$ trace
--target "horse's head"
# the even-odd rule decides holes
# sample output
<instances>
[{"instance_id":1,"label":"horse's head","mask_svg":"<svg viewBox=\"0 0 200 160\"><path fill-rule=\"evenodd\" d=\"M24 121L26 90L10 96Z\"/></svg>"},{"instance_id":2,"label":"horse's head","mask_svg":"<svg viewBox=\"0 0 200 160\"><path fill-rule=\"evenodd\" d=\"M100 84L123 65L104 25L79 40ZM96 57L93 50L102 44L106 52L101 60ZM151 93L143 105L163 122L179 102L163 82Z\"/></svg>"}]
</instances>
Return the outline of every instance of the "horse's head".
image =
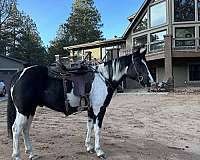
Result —
<instances>
[{"instance_id":1,"label":"horse's head","mask_svg":"<svg viewBox=\"0 0 200 160\"><path fill-rule=\"evenodd\" d=\"M150 87L150 86L153 81L153 79L150 73L146 63L146 59L145 56L146 52L146 48L138 48L136 52L134 52L131 56L131 62L129 66L127 71L127 75L128 77L137 81L144 87L146 86Z\"/></svg>"}]
</instances>

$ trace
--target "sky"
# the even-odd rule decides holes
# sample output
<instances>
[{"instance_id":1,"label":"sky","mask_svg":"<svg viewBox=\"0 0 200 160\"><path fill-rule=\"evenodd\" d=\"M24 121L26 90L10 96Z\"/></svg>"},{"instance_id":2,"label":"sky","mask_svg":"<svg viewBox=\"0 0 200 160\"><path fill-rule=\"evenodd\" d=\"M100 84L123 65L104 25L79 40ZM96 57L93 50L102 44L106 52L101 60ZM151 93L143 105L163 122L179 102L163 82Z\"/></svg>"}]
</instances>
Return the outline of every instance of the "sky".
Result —
<instances>
[{"instance_id":1,"label":"sky","mask_svg":"<svg viewBox=\"0 0 200 160\"><path fill-rule=\"evenodd\" d=\"M41 37L43 42L45 46L48 46L50 41L54 39L58 30L59 26L64 23L68 18L71 12L72 2L74 0L18 0L18 9L23 10L26 14L30 15L33 20L36 24ZM103 31L104 38L109 39L113 38L115 36L121 37L127 28L129 23L127 17L137 12L137 11L145 0L94 0L96 8L97 8L101 15L101 19L104 26L100 29Z\"/></svg>"}]
</instances>

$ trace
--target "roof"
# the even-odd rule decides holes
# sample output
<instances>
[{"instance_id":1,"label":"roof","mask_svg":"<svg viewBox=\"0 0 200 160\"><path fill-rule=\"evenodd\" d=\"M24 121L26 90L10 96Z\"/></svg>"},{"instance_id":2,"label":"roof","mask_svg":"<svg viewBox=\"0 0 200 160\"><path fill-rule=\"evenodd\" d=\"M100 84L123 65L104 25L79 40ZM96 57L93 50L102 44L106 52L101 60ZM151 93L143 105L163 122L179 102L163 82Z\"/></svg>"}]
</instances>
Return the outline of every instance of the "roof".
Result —
<instances>
[{"instance_id":1,"label":"roof","mask_svg":"<svg viewBox=\"0 0 200 160\"><path fill-rule=\"evenodd\" d=\"M71 50L82 49L86 49L98 47L103 46L108 46L114 44L126 43L125 42L125 40L120 37L121 38L115 38L107 40L99 41L95 41L90 43L86 43L77 45L75 45L64 47L65 50Z\"/></svg>"},{"instance_id":2,"label":"roof","mask_svg":"<svg viewBox=\"0 0 200 160\"><path fill-rule=\"evenodd\" d=\"M136 15L138 13L135 13L130 16L129 15L128 19L131 23L132 21Z\"/></svg>"},{"instance_id":3,"label":"roof","mask_svg":"<svg viewBox=\"0 0 200 160\"><path fill-rule=\"evenodd\" d=\"M29 63L15 58L10 57L0 54L0 58L1 57L17 62L20 63L24 65L28 64Z\"/></svg>"},{"instance_id":4,"label":"roof","mask_svg":"<svg viewBox=\"0 0 200 160\"><path fill-rule=\"evenodd\" d=\"M144 10L145 10L146 6L148 6L148 4L152 1L150 0L145 0L142 5L138 11L134 16L134 18L133 15L129 17L129 19L133 18L133 20L132 21L127 28L122 37L123 39L126 38L127 35L131 29L136 23L137 21L140 17Z\"/></svg>"}]
</instances>

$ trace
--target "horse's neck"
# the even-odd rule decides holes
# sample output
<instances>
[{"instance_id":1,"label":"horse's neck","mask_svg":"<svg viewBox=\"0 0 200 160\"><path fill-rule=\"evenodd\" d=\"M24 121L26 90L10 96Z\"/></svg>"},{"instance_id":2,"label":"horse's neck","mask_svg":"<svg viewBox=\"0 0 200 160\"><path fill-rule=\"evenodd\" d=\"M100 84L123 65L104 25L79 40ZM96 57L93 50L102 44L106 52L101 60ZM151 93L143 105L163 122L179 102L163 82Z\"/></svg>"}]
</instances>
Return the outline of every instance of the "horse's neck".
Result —
<instances>
[{"instance_id":1,"label":"horse's neck","mask_svg":"<svg viewBox=\"0 0 200 160\"><path fill-rule=\"evenodd\" d=\"M124 65L120 64L120 61L116 59L111 61L110 61L106 63L104 63L100 65L99 66L98 70L103 76L103 77L116 87L118 86L125 77L128 67L128 65Z\"/></svg>"}]
</instances>

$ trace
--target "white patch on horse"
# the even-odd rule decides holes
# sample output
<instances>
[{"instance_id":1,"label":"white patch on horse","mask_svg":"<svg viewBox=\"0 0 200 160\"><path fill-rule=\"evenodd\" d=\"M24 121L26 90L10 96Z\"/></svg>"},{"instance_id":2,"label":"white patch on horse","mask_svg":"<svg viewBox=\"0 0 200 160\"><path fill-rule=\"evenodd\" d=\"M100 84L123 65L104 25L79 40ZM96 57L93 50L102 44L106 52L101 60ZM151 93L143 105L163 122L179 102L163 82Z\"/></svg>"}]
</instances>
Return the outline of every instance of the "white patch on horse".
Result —
<instances>
[{"instance_id":1,"label":"white patch on horse","mask_svg":"<svg viewBox=\"0 0 200 160\"><path fill-rule=\"evenodd\" d=\"M115 81L119 81L122 77L123 75L127 73L127 71L128 67L126 67L120 71L119 72L120 68L120 63L116 60L115 59L112 63L113 75L112 80Z\"/></svg>"},{"instance_id":2,"label":"white patch on horse","mask_svg":"<svg viewBox=\"0 0 200 160\"><path fill-rule=\"evenodd\" d=\"M25 147L25 151L28 155L29 153L29 159L33 158L34 156L33 152L32 151L32 146L30 140L29 132L30 128L33 118L34 117L30 115L27 122L24 126L23 131L23 135Z\"/></svg>"},{"instance_id":3,"label":"white patch on horse","mask_svg":"<svg viewBox=\"0 0 200 160\"><path fill-rule=\"evenodd\" d=\"M107 79L109 79L109 75L108 68L106 65L105 67L103 63L99 65L98 66L98 71Z\"/></svg>"},{"instance_id":4,"label":"white patch on horse","mask_svg":"<svg viewBox=\"0 0 200 160\"><path fill-rule=\"evenodd\" d=\"M12 127L13 137L13 150L12 157L16 160L20 160L20 148L19 139L21 131L23 130L23 135L25 147L26 153L28 153L30 159L34 156L32 152L32 146L30 142L29 133L30 126L32 122L33 117L31 115L28 120L27 117L19 113L18 109L15 104L14 101L13 93L14 85L13 85L10 90L11 98L15 107L16 111L16 116L15 121Z\"/></svg>"},{"instance_id":5,"label":"white patch on horse","mask_svg":"<svg viewBox=\"0 0 200 160\"><path fill-rule=\"evenodd\" d=\"M96 123L94 125L95 139L95 150L97 154L97 156L101 156L105 154L101 148L100 145L100 141L101 129L99 127L98 123L99 123L98 119L96 119Z\"/></svg>"},{"instance_id":6,"label":"white patch on horse","mask_svg":"<svg viewBox=\"0 0 200 160\"><path fill-rule=\"evenodd\" d=\"M94 120L88 117L87 126L87 133L85 141L85 145L87 149L88 152L93 150L94 148L91 141L92 131L94 127L93 121Z\"/></svg>"},{"instance_id":7,"label":"white patch on horse","mask_svg":"<svg viewBox=\"0 0 200 160\"><path fill-rule=\"evenodd\" d=\"M149 70L145 61L143 59L142 61L143 63L146 67L148 73L149 79L150 77L150 82L153 83L154 81L152 76Z\"/></svg>"},{"instance_id":8,"label":"white patch on horse","mask_svg":"<svg viewBox=\"0 0 200 160\"><path fill-rule=\"evenodd\" d=\"M103 105L107 95L108 95L107 88L107 87L103 78L99 73L95 73L95 77L93 83L92 82L92 87L90 93L90 99L91 105L93 109L94 114L97 116L100 110L100 109Z\"/></svg>"},{"instance_id":9,"label":"white patch on horse","mask_svg":"<svg viewBox=\"0 0 200 160\"><path fill-rule=\"evenodd\" d=\"M13 137L13 150L12 157L16 160L20 160L20 148L19 150L20 146L19 141L20 134L22 130L27 122L27 117L18 112L18 111L17 109L16 117L15 121L12 127Z\"/></svg>"},{"instance_id":10,"label":"white patch on horse","mask_svg":"<svg viewBox=\"0 0 200 160\"><path fill-rule=\"evenodd\" d=\"M28 69L38 66L36 65L32 66L29 66L31 67L24 68L18 79L18 80L21 79L21 78Z\"/></svg>"},{"instance_id":11,"label":"white patch on horse","mask_svg":"<svg viewBox=\"0 0 200 160\"><path fill-rule=\"evenodd\" d=\"M13 85L10 90L12 101L13 101L13 91L14 85ZM13 102L13 103L14 103L15 102Z\"/></svg>"},{"instance_id":12,"label":"white patch on horse","mask_svg":"<svg viewBox=\"0 0 200 160\"><path fill-rule=\"evenodd\" d=\"M146 49L147 48L140 48L140 54L144 52Z\"/></svg>"},{"instance_id":13,"label":"white patch on horse","mask_svg":"<svg viewBox=\"0 0 200 160\"><path fill-rule=\"evenodd\" d=\"M80 101L80 97L74 95L73 91L74 91L73 87L70 93L67 93L67 99L71 107L78 107L80 104L79 105Z\"/></svg>"}]
</instances>

